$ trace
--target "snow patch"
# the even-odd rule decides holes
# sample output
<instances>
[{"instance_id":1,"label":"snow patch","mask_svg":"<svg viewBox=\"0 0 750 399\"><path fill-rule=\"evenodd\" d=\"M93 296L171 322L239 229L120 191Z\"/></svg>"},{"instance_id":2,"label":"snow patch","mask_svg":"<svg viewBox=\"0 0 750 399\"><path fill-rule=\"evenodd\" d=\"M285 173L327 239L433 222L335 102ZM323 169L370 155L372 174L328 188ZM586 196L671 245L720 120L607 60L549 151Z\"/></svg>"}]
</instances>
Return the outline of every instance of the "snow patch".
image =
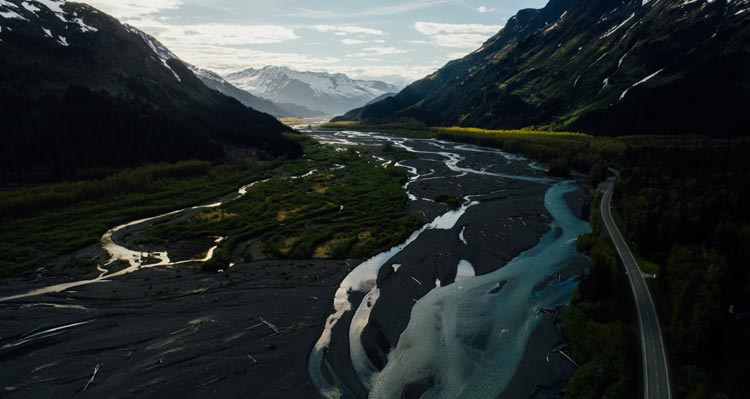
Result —
<instances>
[{"instance_id":1,"label":"snow patch","mask_svg":"<svg viewBox=\"0 0 750 399\"><path fill-rule=\"evenodd\" d=\"M655 77L663 71L665 69L661 69L656 72L650 75L643 79L624 91L621 95L618 101L622 101L630 90L650 80Z\"/></svg>"},{"instance_id":2,"label":"snow patch","mask_svg":"<svg viewBox=\"0 0 750 399\"><path fill-rule=\"evenodd\" d=\"M601 36L600 35L600 39L602 39L608 37L618 31L618 30L624 26L629 22L635 17L635 13L632 13L630 17L629 17L624 21L620 24L612 28L607 32Z\"/></svg>"},{"instance_id":3,"label":"snow patch","mask_svg":"<svg viewBox=\"0 0 750 399\"><path fill-rule=\"evenodd\" d=\"M17 13L13 11L0 11L0 17L7 19L18 19L27 20L26 18Z\"/></svg>"},{"instance_id":4,"label":"snow patch","mask_svg":"<svg viewBox=\"0 0 750 399\"><path fill-rule=\"evenodd\" d=\"M28 2L23 2L22 5L25 9L33 13L35 13L41 10L41 9Z\"/></svg>"},{"instance_id":5,"label":"snow patch","mask_svg":"<svg viewBox=\"0 0 750 399\"><path fill-rule=\"evenodd\" d=\"M85 33L90 32L96 32L99 30L98 29L88 25L80 18L76 18L73 22L77 24L80 28L81 31Z\"/></svg>"}]
</instances>

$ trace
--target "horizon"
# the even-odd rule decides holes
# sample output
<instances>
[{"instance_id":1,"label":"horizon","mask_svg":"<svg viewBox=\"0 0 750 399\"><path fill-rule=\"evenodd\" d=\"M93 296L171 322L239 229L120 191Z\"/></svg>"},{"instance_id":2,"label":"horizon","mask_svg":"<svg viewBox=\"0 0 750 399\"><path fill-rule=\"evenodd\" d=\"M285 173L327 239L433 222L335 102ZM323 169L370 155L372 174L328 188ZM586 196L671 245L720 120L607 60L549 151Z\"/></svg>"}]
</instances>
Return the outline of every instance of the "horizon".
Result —
<instances>
[{"instance_id":1,"label":"horizon","mask_svg":"<svg viewBox=\"0 0 750 399\"><path fill-rule=\"evenodd\" d=\"M155 37L184 61L224 76L250 68L261 68L267 66L282 66L298 71L342 73L354 79L382 80L391 83L408 83L430 75L450 61L468 55L501 30L508 19L521 9L543 7L547 0L516 0L498 1L476 0L415 0L407 3L389 0L340 3L326 0L312 8L300 0L275 1L261 0L248 4L234 0L134 0L124 3L117 0L84 0L89 4Z\"/></svg>"}]
</instances>

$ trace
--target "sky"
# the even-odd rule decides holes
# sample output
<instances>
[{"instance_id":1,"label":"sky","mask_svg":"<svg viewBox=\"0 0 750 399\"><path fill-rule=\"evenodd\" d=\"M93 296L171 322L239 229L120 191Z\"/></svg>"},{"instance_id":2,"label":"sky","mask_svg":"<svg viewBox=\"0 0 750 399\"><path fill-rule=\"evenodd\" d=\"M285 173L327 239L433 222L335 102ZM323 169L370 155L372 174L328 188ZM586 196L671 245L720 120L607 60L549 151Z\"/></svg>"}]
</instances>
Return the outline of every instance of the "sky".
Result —
<instances>
[{"instance_id":1,"label":"sky","mask_svg":"<svg viewBox=\"0 0 750 399\"><path fill-rule=\"evenodd\" d=\"M221 74L270 65L287 66L298 70L343 73L355 78L410 82L430 74L452 59L459 58L479 48L484 41L498 32L509 18L522 8L541 8L547 0L250 0L82 0L154 36L185 61Z\"/></svg>"}]
</instances>

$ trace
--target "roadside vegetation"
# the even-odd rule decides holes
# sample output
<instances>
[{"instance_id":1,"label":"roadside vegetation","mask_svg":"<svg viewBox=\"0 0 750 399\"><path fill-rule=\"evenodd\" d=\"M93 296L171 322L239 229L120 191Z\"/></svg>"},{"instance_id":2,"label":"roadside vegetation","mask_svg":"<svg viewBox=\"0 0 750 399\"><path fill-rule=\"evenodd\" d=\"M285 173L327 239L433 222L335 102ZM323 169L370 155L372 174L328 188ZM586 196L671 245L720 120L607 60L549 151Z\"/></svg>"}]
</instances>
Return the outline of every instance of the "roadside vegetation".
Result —
<instances>
[{"instance_id":1,"label":"roadside vegetation","mask_svg":"<svg viewBox=\"0 0 750 399\"><path fill-rule=\"evenodd\" d=\"M579 251L590 257L591 261L588 274L584 277L574 293L569 306L565 307L561 313L561 323L564 333L570 344L572 357L582 366L576 370L566 389L566 396L578 399L626 399L638 396L637 387L638 354L637 338L630 326L634 321L632 317L632 295L627 276L623 273L616 250L609 239L604 234L599 212L592 212L591 219L592 233L580 237L577 244Z\"/></svg>"}]
</instances>

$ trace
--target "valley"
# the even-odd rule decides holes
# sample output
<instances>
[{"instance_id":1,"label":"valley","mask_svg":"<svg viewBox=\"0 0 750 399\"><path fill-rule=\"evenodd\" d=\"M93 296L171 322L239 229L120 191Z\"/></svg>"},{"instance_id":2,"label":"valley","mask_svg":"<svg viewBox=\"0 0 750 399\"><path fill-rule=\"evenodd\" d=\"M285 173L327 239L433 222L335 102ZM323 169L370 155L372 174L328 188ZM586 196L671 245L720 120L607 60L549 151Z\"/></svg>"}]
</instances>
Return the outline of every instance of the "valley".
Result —
<instances>
[{"instance_id":1,"label":"valley","mask_svg":"<svg viewBox=\"0 0 750 399\"><path fill-rule=\"evenodd\" d=\"M0 0L0 363L0 398L204 398L269 398L730 399L750 397L750 187L750 0L550 0L367 2L235 1Z\"/></svg>"},{"instance_id":2,"label":"valley","mask_svg":"<svg viewBox=\"0 0 750 399\"><path fill-rule=\"evenodd\" d=\"M528 326L518 339L532 339L549 352L560 342L552 320L535 314L537 307L565 304L585 260L575 257L571 239L586 227L554 227L561 216L579 226L586 225L569 211L565 193L575 189L571 183L555 183L523 158L490 149L438 141L338 132L311 134L326 146L320 149L308 142L306 159L284 164L285 173L314 166L313 170L286 178L312 184L294 184L306 197L310 211L301 211L299 218L310 224L309 212L325 215L311 200L321 195L320 185L336 181L334 175L356 173L358 168L369 168L366 176L376 176L394 163L409 174L374 179L396 181L396 204L384 206L385 213L375 213L374 200L365 200L369 192L384 199L385 189L356 191L362 177L326 189L339 192L334 213L323 226L334 227L347 211L358 221L346 247L327 253L267 248L257 253L240 242L262 234L262 227L233 231L232 223L214 219L216 214L231 215L242 202L259 203L254 194L270 199L276 183L285 194L271 212L274 221L279 222L279 211L296 202L278 178L245 185L223 205L214 199L206 209L194 208L170 213L162 217L129 223L113 230L112 241L103 248L113 259L80 274L101 275L91 280L53 283L62 277L28 277L4 280L5 287L13 287L0 306L10 322L2 327L3 358L16 364L14 382L4 387L9 395L37 390L76 392L85 381L88 369L100 364L97 391L149 395L189 388L181 379L206 382L193 384L190 392L237 392L265 387L256 397L284 392L310 393L314 387L307 377L306 358L299 349L312 346L330 312L341 312L337 285L349 270L343 284L352 284L352 298L363 299L357 290L382 284L381 302L404 309L380 322L397 330L377 332L352 321L366 332L362 341L371 360L349 365L340 354L355 349L337 341L344 323L324 334L333 337L324 362L343 376L352 368L367 370L371 361L385 361L373 353L389 349L366 337L373 333L397 337L406 325L413 302L433 291L477 283L476 294L506 285L531 284L523 290L544 290L546 300L513 307ZM542 241L559 259L546 263L559 269L535 271L537 280L511 277L509 269L497 269L523 251L532 248L543 235ZM534 378L553 389L562 389L561 380L573 370L562 357L545 372L517 378ZM337 227L337 237L298 239L298 243L316 239L320 249L328 247L324 242L346 243L345 229ZM442 196L466 197L462 206L454 211L433 199ZM423 227L392 217L400 202L415 221L429 222ZM367 380L340 378L348 384L340 388L360 392ZM310 372L319 389L325 390L313 360L323 358L313 351ZM525 341L495 343L515 348L519 362L523 360ZM270 371L281 361L294 364L283 376ZM214 252L204 260L183 260L184 254ZM396 262L409 265L396 274L384 272ZM398 248L369 259L361 256L391 247ZM76 347L69 360L50 357ZM221 350L216 347L219 337L233 337ZM443 248L442 255L423 256L437 245ZM108 336L107 350L98 349L102 334ZM171 316L154 319L139 309ZM482 325L468 336L489 334ZM364 236L382 240L363 247ZM253 312L241 316L237 313L252 303ZM221 273L199 273L202 263L204 270L222 268ZM346 192L353 189L359 199L346 200ZM586 205L570 197L578 213ZM270 237L284 236L284 229L276 227ZM168 252L157 252L158 243L167 243ZM48 320L43 328L35 328L36 320ZM487 224L489 214L503 222ZM566 284L554 284L556 272ZM216 234L222 235L222 242L212 243ZM348 260L307 260L316 257ZM31 370L31 381L20 378ZM127 325L127 335L116 326ZM221 247L233 241L238 247ZM387 150L391 142L399 151ZM474 385L464 382L452 388ZM297 235L302 230L289 226Z\"/></svg>"}]
</instances>

